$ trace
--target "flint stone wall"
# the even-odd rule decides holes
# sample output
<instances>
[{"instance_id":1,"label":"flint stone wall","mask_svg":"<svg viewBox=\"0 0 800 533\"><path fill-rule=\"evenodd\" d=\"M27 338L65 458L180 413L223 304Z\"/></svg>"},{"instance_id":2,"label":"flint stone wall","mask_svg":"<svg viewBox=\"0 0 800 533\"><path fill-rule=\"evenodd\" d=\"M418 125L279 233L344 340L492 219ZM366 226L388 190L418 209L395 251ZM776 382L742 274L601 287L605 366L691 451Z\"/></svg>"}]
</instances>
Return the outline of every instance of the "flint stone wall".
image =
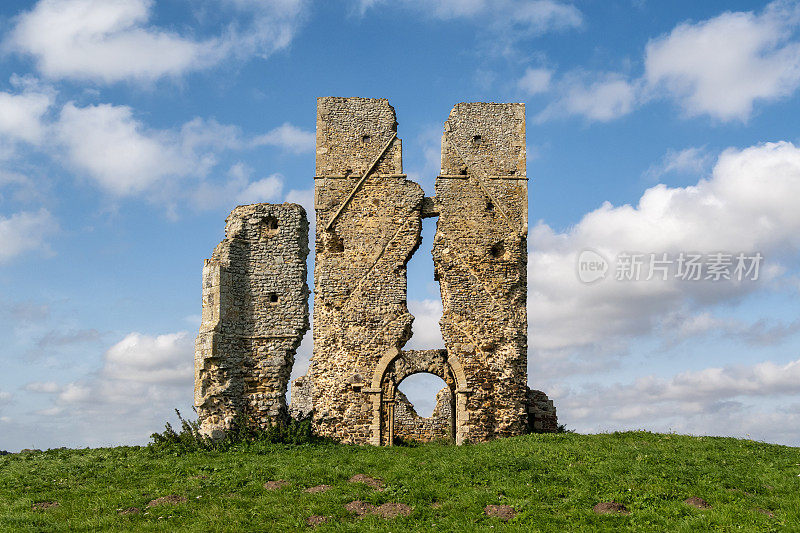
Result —
<instances>
[{"instance_id":1,"label":"flint stone wall","mask_svg":"<svg viewBox=\"0 0 800 533\"><path fill-rule=\"evenodd\" d=\"M317 175L315 179L316 241L314 321L314 355L306 378L314 382L311 389L315 429L321 434L349 443L373 442L379 434L380 390L373 391L369 385L381 357L389 351L397 352L410 337L413 318L406 307L406 264L420 243L422 188L402 175L401 144L396 135L397 124L394 110L385 99L344 98L319 98L317 121Z\"/></svg>"},{"instance_id":2,"label":"flint stone wall","mask_svg":"<svg viewBox=\"0 0 800 533\"><path fill-rule=\"evenodd\" d=\"M428 442L439 440L451 440L453 429L453 412L452 403L453 397L449 387L445 387L436 393L436 402L434 410L430 417L423 417L418 414L412 404L402 391L397 391L395 396L394 413L394 437L407 441Z\"/></svg>"},{"instance_id":3,"label":"flint stone wall","mask_svg":"<svg viewBox=\"0 0 800 533\"><path fill-rule=\"evenodd\" d=\"M449 357L460 362L466 376L466 390L457 406L464 415L457 428L462 440L478 441L525 433L527 423L527 317L526 313L527 231L527 198L525 112L524 104L464 103L455 106L446 122L442 142L442 166L435 187L434 210L439 214L433 246L435 277L440 283L443 312L440 324Z\"/></svg>"},{"instance_id":4,"label":"flint stone wall","mask_svg":"<svg viewBox=\"0 0 800 533\"><path fill-rule=\"evenodd\" d=\"M556 409L552 400L550 400L544 392L536 390L529 390L527 395L528 399L528 431L531 433L554 433L558 432L558 423Z\"/></svg>"},{"instance_id":5,"label":"flint stone wall","mask_svg":"<svg viewBox=\"0 0 800 533\"><path fill-rule=\"evenodd\" d=\"M524 104L469 103L456 105L444 125L441 173L436 180L435 197L425 198L422 189L402 173L402 147L395 112L386 99L319 97L317 111L314 349L307 374L293 382L291 415L298 418L311 414L315 432L348 443L392 444L395 438L422 440L452 438L458 444L557 428L555 409L544 394L527 389L527 353L526 279L527 195ZM243 413L257 426L282 421L287 417L285 394L294 354L308 325L306 266L308 224L301 206L259 204L237 207L227 220L226 236L204 268L203 321L197 341L195 401L204 433L225 431L235 416ZM438 217L432 253L443 304L441 326L445 350L402 350L412 333L413 316L407 311L406 264L421 243L421 222L424 217ZM425 371L441 377L448 386L440 392L435 416L420 418L397 387L406 376Z\"/></svg>"},{"instance_id":6,"label":"flint stone wall","mask_svg":"<svg viewBox=\"0 0 800 533\"><path fill-rule=\"evenodd\" d=\"M296 204L256 204L237 207L226 220L225 237L203 267L203 314L195 352L195 402L202 431L215 437L230 427L235 416L242 415L252 424L263 426L286 419L288 415L285 398L295 352L308 328L308 288L306 282L306 260L308 252L308 224L304 209Z\"/></svg>"}]
</instances>

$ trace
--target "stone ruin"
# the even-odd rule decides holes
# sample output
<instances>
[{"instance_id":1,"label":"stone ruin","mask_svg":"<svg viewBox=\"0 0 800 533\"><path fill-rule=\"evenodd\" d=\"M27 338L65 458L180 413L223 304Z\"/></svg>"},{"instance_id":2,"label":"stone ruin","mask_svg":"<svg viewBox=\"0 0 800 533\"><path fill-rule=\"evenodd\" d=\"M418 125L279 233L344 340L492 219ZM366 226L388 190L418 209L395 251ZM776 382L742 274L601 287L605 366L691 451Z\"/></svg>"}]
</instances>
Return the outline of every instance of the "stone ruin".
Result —
<instances>
[{"instance_id":1,"label":"stone ruin","mask_svg":"<svg viewBox=\"0 0 800 533\"><path fill-rule=\"evenodd\" d=\"M286 392L296 350L309 326L306 269L308 223L302 206L260 204L236 207L227 220L225 237L203 269L203 317L196 345L195 403L203 433L220 436L238 415L259 426L285 422L288 416L310 416L316 433L347 443L390 445L399 439L425 441L447 439L459 444L528 433L557 431L556 410L545 394L527 387L527 190L524 104L462 103L455 106L444 126L440 175L436 178L435 197L425 197L422 188L404 175L395 111L386 99L318 98L315 192L316 227L314 281L313 355L306 375L291 384L291 406L286 406ZM440 323L445 349L403 350L412 333L413 316L408 312L406 265L421 243L422 218L438 217L433 247L434 277L440 284L443 312ZM433 373L445 382L432 417L420 417L398 387L406 377L418 373Z\"/></svg>"}]
</instances>

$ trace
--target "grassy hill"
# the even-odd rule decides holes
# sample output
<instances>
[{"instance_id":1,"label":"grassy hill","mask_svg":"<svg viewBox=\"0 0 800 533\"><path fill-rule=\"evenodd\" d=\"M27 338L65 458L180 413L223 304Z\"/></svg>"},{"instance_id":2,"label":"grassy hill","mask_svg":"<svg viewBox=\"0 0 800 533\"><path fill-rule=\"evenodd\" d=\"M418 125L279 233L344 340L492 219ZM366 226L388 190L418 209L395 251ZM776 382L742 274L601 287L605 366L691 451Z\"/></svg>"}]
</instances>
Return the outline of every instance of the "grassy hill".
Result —
<instances>
[{"instance_id":1,"label":"grassy hill","mask_svg":"<svg viewBox=\"0 0 800 533\"><path fill-rule=\"evenodd\" d=\"M309 516L326 517L316 531L505 531L588 531L599 530L672 531L724 530L765 531L800 531L800 449L735 439L628 432L596 435L560 434L527 436L459 447L435 444L412 447L375 448L327 444L298 446L250 444L225 452L180 453L141 447L31 452L0 457L0 531L110 530L115 531L283 531L310 530ZM486 505L511 506L517 515L508 521L485 515ZM603 501L623 504L630 514L597 514L592 508ZM382 480L382 490L349 480L359 474ZM345 506L355 500L362 502L349 508L366 510L382 504L404 504L409 507L386 505L360 517ZM711 508L699 509L685 502L688 498L702 498ZM306 488L328 485L311 493Z\"/></svg>"}]
</instances>

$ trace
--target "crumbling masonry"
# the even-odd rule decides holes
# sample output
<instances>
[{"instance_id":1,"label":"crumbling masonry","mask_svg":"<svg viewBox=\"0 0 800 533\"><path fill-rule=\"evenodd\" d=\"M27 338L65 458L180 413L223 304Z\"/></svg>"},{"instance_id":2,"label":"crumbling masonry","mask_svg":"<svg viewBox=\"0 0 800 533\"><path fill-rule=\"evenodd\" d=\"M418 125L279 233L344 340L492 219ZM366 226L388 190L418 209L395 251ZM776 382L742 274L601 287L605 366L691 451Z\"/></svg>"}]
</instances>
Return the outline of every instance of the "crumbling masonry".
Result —
<instances>
[{"instance_id":1,"label":"crumbling masonry","mask_svg":"<svg viewBox=\"0 0 800 533\"><path fill-rule=\"evenodd\" d=\"M315 192L316 234L315 244L313 356L307 374L292 383L291 416L311 415L316 432L349 443L393 444L397 439L475 441L557 429L555 409L544 393L527 388L526 244L527 228L527 191L524 104L461 103L452 110L442 138L442 167L431 199L402 172L402 141L398 138L395 111L385 99L318 98ZM224 432L237 413L262 426L286 419L285 392L295 353L308 326L306 274L307 223L301 206L260 204L235 208L227 221L226 236L204 268L203 321L197 342L195 402L204 433ZM445 349L405 350L414 319L407 309L406 264L420 245L422 218L438 217L433 247L434 277L439 281L443 306L441 326ZM433 373L445 382L432 417L420 418L398 387L405 378L416 373Z\"/></svg>"}]
</instances>

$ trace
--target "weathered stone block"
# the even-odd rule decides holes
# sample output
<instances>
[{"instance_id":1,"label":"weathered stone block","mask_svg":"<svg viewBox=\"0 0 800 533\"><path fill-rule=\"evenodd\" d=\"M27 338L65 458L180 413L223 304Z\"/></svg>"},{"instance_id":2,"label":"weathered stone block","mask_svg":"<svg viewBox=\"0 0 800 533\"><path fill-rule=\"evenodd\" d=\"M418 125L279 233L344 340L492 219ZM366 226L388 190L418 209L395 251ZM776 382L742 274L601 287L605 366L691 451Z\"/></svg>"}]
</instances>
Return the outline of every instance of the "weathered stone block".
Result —
<instances>
[{"instance_id":1,"label":"weathered stone block","mask_svg":"<svg viewBox=\"0 0 800 533\"><path fill-rule=\"evenodd\" d=\"M304 209L297 204L237 206L226 220L226 236L206 262L203 271L203 315L195 353L195 404L203 433L217 436L227 429L238 414L252 423L261 426L285 420L288 416L285 397L295 352L308 326L308 289L306 281L308 246L308 224Z\"/></svg>"}]
</instances>

